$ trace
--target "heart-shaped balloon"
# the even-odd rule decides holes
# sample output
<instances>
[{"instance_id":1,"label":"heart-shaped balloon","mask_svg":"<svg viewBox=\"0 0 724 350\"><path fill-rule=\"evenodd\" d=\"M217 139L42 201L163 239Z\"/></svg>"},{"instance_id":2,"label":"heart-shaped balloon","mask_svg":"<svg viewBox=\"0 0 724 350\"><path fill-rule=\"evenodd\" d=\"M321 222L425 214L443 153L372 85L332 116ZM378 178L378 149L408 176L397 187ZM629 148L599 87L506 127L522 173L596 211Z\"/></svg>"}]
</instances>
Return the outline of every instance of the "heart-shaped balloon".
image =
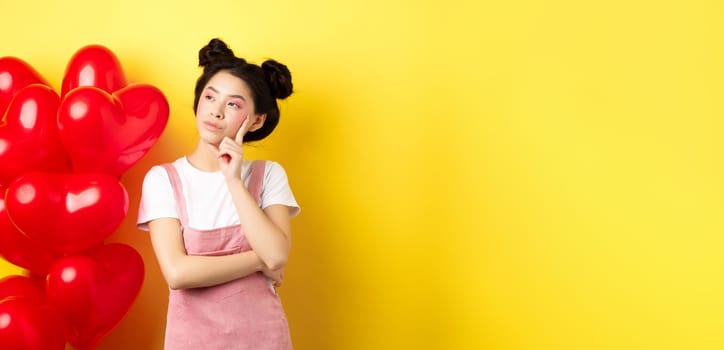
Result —
<instances>
[{"instance_id":1,"label":"heart-shaped balloon","mask_svg":"<svg viewBox=\"0 0 724 350\"><path fill-rule=\"evenodd\" d=\"M111 94L94 87L79 87L67 94L61 102L58 112L58 122L60 138L70 156L75 172L102 172L119 177L129 168L144 156L158 139L165 127L168 120L169 108L167 100L161 91L149 84L132 84Z\"/></svg>"},{"instance_id":2,"label":"heart-shaped balloon","mask_svg":"<svg viewBox=\"0 0 724 350\"><path fill-rule=\"evenodd\" d=\"M11 263L39 274L45 274L52 263L58 256L42 241L28 237L21 232L16 227L10 220L5 207L5 197L6 189L0 186L0 255ZM3 295L0 291L0 299Z\"/></svg>"},{"instance_id":3,"label":"heart-shaped balloon","mask_svg":"<svg viewBox=\"0 0 724 350\"><path fill-rule=\"evenodd\" d=\"M21 298L7 298L0 301L0 343L3 349L46 350L65 350L66 341L63 331L63 324L46 304L37 304L29 299Z\"/></svg>"},{"instance_id":4,"label":"heart-shaped balloon","mask_svg":"<svg viewBox=\"0 0 724 350\"><path fill-rule=\"evenodd\" d=\"M8 187L5 204L8 215L17 228L32 239L43 241L54 250L61 253L76 253L100 244L118 227L127 214L129 202L127 191L117 178L103 173L81 173L61 174L34 172L20 176Z\"/></svg>"},{"instance_id":5,"label":"heart-shaped balloon","mask_svg":"<svg viewBox=\"0 0 724 350\"><path fill-rule=\"evenodd\" d=\"M48 85L32 84L18 91L10 103L5 116L5 123L0 125L0 186L7 185L15 178L25 172L32 171L65 172L70 169L69 160L58 135L57 118L57 113L60 101L59 97Z\"/></svg>"},{"instance_id":6,"label":"heart-shaped balloon","mask_svg":"<svg viewBox=\"0 0 724 350\"><path fill-rule=\"evenodd\" d=\"M92 349L123 319L140 291L144 276L144 266L142 258L132 247L118 243L112 243L98 248L83 254L61 258L50 269L47 280L46 295L49 303L57 309L67 325L66 336L69 343L79 349Z\"/></svg>"},{"instance_id":7,"label":"heart-shaped balloon","mask_svg":"<svg viewBox=\"0 0 724 350\"><path fill-rule=\"evenodd\" d=\"M7 108L14 95L21 89L31 84L42 84L49 85L45 79L32 67L24 61L15 57L2 57L0 60L0 116L4 115Z\"/></svg>"},{"instance_id":8,"label":"heart-shaped balloon","mask_svg":"<svg viewBox=\"0 0 724 350\"><path fill-rule=\"evenodd\" d=\"M118 59L112 51L101 45L88 45L78 50L70 60L66 68L62 84L61 93L63 97L68 93L75 88L83 86L93 86L110 93L122 88L128 84L120 63Z\"/></svg>"},{"instance_id":9,"label":"heart-shaped balloon","mask_svg":"<svg viewBox=\"0 0 724 350\"><path fill-rule=\"evenodd\" d=\"M66 343L63 330L63 324L58 316L45 301L43 290L28 278L23 276L10 276L0 280L0 343L3 349L31 349L35 350L52 349L64 350Z\"/></svg>"},{"instance_id":10,"label":"heart-shaped balloon","mask_svg":"<svg viewBox=\"0 0 724 350\"><path fill-rule=\"evenodd\" d=\"M44 285L40 286L36 284L36 282L25 276L15 275L0 278L0 300L10 297L18 297L27 298L38 303L44 302L45 297L44 292Z\"/></svg>"}]
</instances>

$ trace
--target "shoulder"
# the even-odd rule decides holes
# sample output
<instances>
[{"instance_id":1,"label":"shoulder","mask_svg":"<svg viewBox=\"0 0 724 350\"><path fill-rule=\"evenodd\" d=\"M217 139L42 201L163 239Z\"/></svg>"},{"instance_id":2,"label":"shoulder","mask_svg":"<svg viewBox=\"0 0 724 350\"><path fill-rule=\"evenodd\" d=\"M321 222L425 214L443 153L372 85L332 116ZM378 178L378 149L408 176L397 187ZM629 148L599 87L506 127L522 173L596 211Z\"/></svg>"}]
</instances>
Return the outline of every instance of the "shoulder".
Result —
<instances>
[{"instance_id":1,"label":"shoulder","mask_svg":"<svg viewBox=\"0 0 724 350\"><path fill-rule=\"evenodd\" d=\"M157 182L162 181L169 182L169 177L167 172L162 165L155 165L149 169L145 175L144 180L144 184L149 182L154 183L159 183Z\"/></svg>"},{"instance_id":2,"label":"shoulder","mask_svg":"<svg viewBox=\"0 0 724 350\"><path fill-rule=\"evenodd\" d=\"M171 163L167 163L155 165L150 168L146 173L144 179L144 187L147 183L151 185L157 185L171 182L170 181L170 176L166 168L168 166L173 166L179 173L183 173L183 159L179 159Z\"/></svg>"},{"instance_id":3,"label":"shoulder","mask_svg":"<svg viewBox=\"0 0 724 350\"><path fill-rule=\"evenodd\" d=\"M265 162L265 173L267 177L271 175L285 175L286 177L286 172L282 165L279 163L275 161L269 160L256 160L261 162Z\"/></svg>"},{"instance_id":4,"label":"shoulder","mask_svg":"<svg viewBox=\"0 0 724 350\"><path fill-rule=\"evenodd\" d=\"M281 164L275 161L269 160L260 160L265 162L264 173L264 181L265 187L272 186L282 185L286 186L288 182L287 172Z\"/></svg>"},{"instance_id":5,"label":"shoulder","mask_svg":"<svg viewBox=\"0 0 724 350\"><path fill-rule=\"evenodd\" d=\"M267 172L272 171L284 171L284 167L282 167L282 165L275 161L271 160L259 160L260 162L264 162L265 166Z\"/></svg>"},{"instance_id":6,"label":"shoulder","mask_svg":"<svg viewBox=\"0 0 724 350\"><path fill-rule=\"evenodd\" d=\"M273 161L266 161L264 183L262 193L262 201L261 205L263 209L271 205L279 204L284 205L289 207L291 216L295 216L299 213L300 209L290 187L286 172L280 163Z\"/></svg>"}]
</instances>

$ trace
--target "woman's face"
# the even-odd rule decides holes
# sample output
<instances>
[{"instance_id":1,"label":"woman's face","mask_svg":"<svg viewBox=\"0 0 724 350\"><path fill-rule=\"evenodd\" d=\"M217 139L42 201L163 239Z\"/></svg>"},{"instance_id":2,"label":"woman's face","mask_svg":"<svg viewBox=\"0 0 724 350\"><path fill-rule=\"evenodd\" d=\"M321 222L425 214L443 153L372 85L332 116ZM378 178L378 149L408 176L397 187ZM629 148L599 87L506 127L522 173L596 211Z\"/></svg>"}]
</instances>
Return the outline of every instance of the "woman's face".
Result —
<instances>
[{"instance_id":1,"label":"woman's face","mask_svg":"<svg viewBox=\"0 0 724 350\"><path fill-rule=\"evenodd\" d=\"M250 89L243 80L225 71L220 71L211 78L202 91L196 111L196 125L201 139L212 144L218 144L226 136L233 139L247 116L251 119L249 125L249 130L253 131L262 126L264 119L254 113L254 104Z\"/></svg>"}]
</instances>

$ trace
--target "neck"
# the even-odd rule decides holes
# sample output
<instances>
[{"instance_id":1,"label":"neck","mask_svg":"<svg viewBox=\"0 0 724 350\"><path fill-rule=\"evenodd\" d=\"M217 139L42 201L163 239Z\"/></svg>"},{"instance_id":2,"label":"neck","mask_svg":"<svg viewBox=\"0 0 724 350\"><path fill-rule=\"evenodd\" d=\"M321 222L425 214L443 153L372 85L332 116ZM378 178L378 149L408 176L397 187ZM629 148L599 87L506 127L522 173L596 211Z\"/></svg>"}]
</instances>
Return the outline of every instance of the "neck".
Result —
<instances>
[{"instance_id":1,"label":"neck","mask_svg":"<svg viewBox=\"0 0 724 350\"><path fill-rule=\"evenodd\" d=\"M214 152L211 150L207 144L200 140L197 144L196 148L187 157L188 161L196 168L203 171L213 172L219 170L219 164Z\"/></svg>"}]
</instances>

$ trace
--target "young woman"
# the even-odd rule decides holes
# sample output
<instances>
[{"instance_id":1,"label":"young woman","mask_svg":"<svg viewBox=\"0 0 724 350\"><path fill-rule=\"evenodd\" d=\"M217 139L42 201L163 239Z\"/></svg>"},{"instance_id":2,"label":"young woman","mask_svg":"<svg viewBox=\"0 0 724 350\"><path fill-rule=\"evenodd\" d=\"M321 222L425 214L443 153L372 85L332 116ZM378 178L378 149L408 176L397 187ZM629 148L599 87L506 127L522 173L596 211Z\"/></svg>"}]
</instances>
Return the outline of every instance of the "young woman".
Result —
<instances>
[{"instance_id":1,"label":"young woman","mask_svg":"<svg viewBox=\"0 0 724 350\"><path fill-rule=\"evenodd\" d=\"M152 167L144 178L138 221L139 228L149 230L153 247L163 275L170 289L165 340L165 349L291 349L288 324L276 291L281 282L290 247L290 220L300 210L288 184L286 173L280 165L271 161L249 161L244 159L242 142L262 140L274 130L281 116L276 99L284 99L292 93L291 75L287 67L270 59L259 66L236 57L223 41L214 39L199 51L199 65L204 69L196 84L194 106L199 139L196 148L189 154L170 163Z\"/></svg>"}]
</instances>

